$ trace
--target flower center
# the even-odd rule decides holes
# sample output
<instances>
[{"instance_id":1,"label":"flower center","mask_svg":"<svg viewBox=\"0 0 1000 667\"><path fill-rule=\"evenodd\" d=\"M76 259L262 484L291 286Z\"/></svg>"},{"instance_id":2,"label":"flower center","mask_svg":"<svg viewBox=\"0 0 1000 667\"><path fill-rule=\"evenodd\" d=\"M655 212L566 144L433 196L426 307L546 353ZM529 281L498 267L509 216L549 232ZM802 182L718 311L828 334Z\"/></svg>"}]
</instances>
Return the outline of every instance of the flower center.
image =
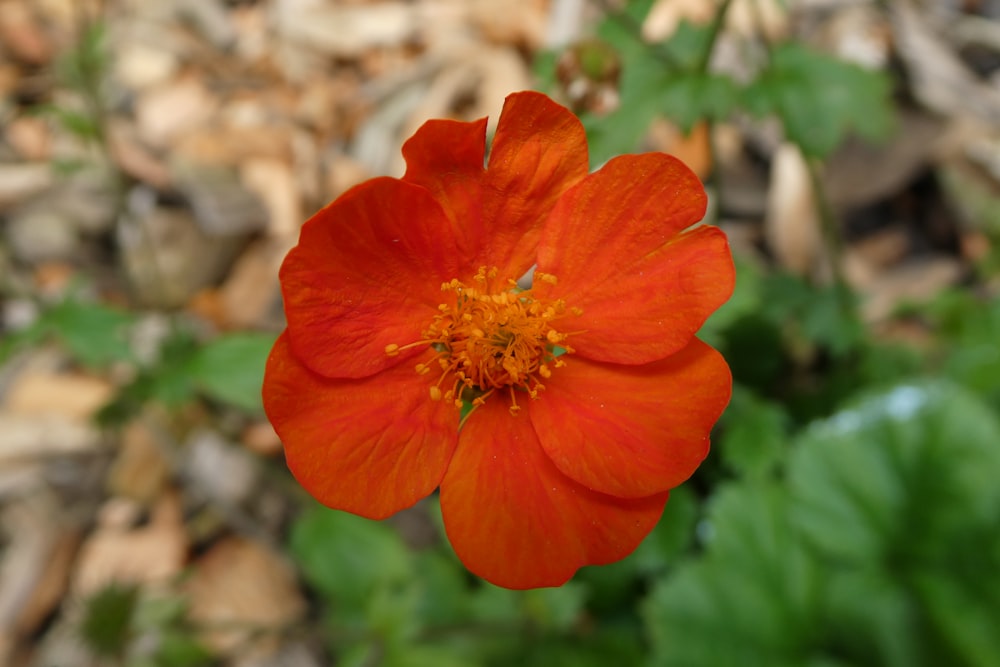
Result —
<instances>
[{"instance_id":1,"label":"flower center","mask_svg":"<svg viewBox=\"0 0 1000 667\"><path fill-rule=\"evenodd\" d=\"M563 300L546 300L537 298L531 289L519 290L514 280L499 279L497 269L481 267L470 286L455 279L441 285L442 291L450 294L418 341L404 346L388 345L385 352L392 357L404 349L426 344L435 352L434 357L416 365L416 373L428 375L436 365L442 372L429 391L433 400L450 400L459 408L467 401L475 406L484 404L486 399L499 390L508 392L511 399L510 412L515 415L519 409L515 391L526 392L530 398L537 398L552 370L566 364L558 355L574 351L564 343L570 334L559 330L553 325L569 312L578 316L582 311L577 308L567 309ZM536 272L533 280L556 284L555 276Z\"/></svg>"}]
</instances>

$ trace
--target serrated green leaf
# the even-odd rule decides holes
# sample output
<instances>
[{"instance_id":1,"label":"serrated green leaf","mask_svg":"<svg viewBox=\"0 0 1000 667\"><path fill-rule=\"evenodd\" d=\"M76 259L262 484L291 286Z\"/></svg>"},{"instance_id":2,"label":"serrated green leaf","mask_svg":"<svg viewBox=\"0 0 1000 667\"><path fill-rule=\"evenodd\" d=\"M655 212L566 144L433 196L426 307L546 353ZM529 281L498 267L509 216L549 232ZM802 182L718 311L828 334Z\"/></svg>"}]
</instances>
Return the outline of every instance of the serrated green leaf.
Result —
<instances>
[{"instance_id":1,"label":"serrated green leaf","mask_svg":"<svg viewBox=\"0 0 1000 667\"><path fill-rule=\"evenodd\" d=\"M712 501L706 530L709 534L706 558L677 569L665 581L656 587L642 609L653 646L653 664L692 667L730 664L749 665L781 665L804 664L810 654L806 645L810 629L817 621L816 595L822 584L822 573L806 553L785 513L787 495L778 486L744 484L719 491Z\"/></svg>"},{"instance_id":2,"label":"serrated green leaf","mask_svg":"<svg viewBox=\"0 0 1000 667\"><path fill-rule=\"evenodd\" d=\"M902 667L948 664L989 665L1000 652L994 621L1000 614L1000 488L995 482L1000 475L1000 422L977 398L949 384L903 385L874 396L813 426L798 441L784 483L738 483L716 494L708 517L705 555L676 570L654 590L643 611L653 645L653 664L693 667L722 664L759 665L875 664Z\"/></svg>"},{"instance_id":3,"label":"serrated green leaf","mask_svg":"<svg viewBox=\"0 0 1000 667\"><path fill-rule=\"evenodd\" d=\"M584 116L583 120L588 132L592 163L601 164L613 155L633 151L656 116L667 116L687 134L702 119L726 119L739 99L736 83L728 76L702 71L701 66L711 38L711 28L684 21L668 40L658 45L647 44L639 39L635 23L620 16L611 16L598 29L598 34L618 51L623 64L619 88L620 106L615 112L602 117Z\"/></svg>"},{"instance_id":4,"label":"serrated green leaf","mask_svg":"<svg viewBox=\"0 0 1000 667\"><path fill-rule=\"evenodd\" d=\"M975 516L981 519L994 516L1000 507L1000 488L994 482L1000 471L1000 430L994 416L972 396L951 385L902 385L887 393L880 394L811 427L790 463L789 477L795 500L795 517L805 536L825 553L836 559L869 563L875 560L896 567L903 561L938 558L950 531Z\"/></svg>"},{"instance_id":5,"label":"serrated green leaf","mask_svg":"<svg viewBox=\"0 0 1000 667\"><path fill-rule=\"evenodd\" d=\"M662 84L662 92L656 98L657 109L676 124L684 134L689 133L698 122L704 120L722 120L728 117L735 107L738 95L736 83L729 76L699 72L691 72L671 77Z\"/></svg>"},{"instance_id":6,"label":"serrated green leaf","mask_svg":"<svg viewBox=\"0 0 1000 667\"><path fill-rule=\"evenodd\" d=\"M261 389L266 361L274 342L274 336L262 334L242 333L221 337L200 348L194 355L186 367L196 385L210 397L250 411L261 409Z\"/></svg>"},{"instance_id":7,"label":"serrated green leaf","mask_svg":"<svg viewBox=\"0 0 1000 667\"><path fill-rule=\"evenodd\" d=\"M795 42L788 42L774 46L768 66L748 88L744 96L744 105L756 115L775 114L782 120L787 138L797 144L807 156L823 158L839 145L847 132L854 131L867 139L878 140L886 138L893 127L890 79L882 72L871 70L810 50Z\"/></svg>"}]
</instances>

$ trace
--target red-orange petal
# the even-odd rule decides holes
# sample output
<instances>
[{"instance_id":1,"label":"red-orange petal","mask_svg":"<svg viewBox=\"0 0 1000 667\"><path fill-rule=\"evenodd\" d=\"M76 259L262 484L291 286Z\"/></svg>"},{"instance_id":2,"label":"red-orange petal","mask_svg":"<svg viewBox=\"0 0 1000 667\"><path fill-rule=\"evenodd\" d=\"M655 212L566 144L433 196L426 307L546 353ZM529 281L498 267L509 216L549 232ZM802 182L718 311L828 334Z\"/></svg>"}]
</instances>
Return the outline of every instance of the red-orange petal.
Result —
<instances>
[{"instance_id":1,"label":"red-orange petal","mask_svg":"<svg viewBox=\"0 0 1000 667\"><path fill-rule=\"evenodd\" d=\"M461 433L459 444L441 486L440 499L446 532L457 555L469 570L496 585L518 589L562 585L583 565L612 563L630 554L659 520L668 495L664 493L640 499L626 500L590 491L562 474L543 451L527 415L511 416L504 400L490 400L470 416Z\"/></svg>"},{"instance_id":2,"label":"red-orange petal","mask_svg":"<svg viewBox=\"0 0 1000 667\"><path fill-rule=\"evenodd\" d=\"M600 363L568 355L565 367L554 370L538 400L527 403L528 413L543 448L560 471L589 489L624 498L642 497L669 490L687 479L708 454L710 430L730 400L732 380L729 369L721 354L695 337L684 349L662 360L639 366Z\"/></svg>"},{"instance_id":3,"label":"red-orange petal","mask_svg":"<svg viewBox=\"0 0 1000 667\"><path fill-rule=\"evenodd\" d=\"M589 173L589 160L585 131L579 119L568 110L541 93L523 92L507 96L491 148L487 173L487 194L483 201L488 228L487 263L500 269L502 274L517 278L536 262L537 248L543 224L557 202L568 189L582 180Z\"/></svg>"},{"instance_id":4,"label":"red-orange petal","mask_svg":"<svg viewBox=\"0 0 1000 667\"><path fill-rule=\"evenodd\" d=\"M431 493L439 485L457 442L457 414L451 403L430 400L427 379L418 375L410 364L401 364L372 377L359 380L329 379L310 371L294 356L284 333L276 342L267 363L263 387L264 409L284 445L288 467L301 485L323 504L377 520L410 506Z\"/></svg>"},{"instance_id":5,"label":"red-orange petal","mask_svg":"<svg viewBox=\"0 0 1000 667\"><path fill-rule=\"evenodd\" d=\"M570 344L581 356L615 363L640 364L663 358L683 347L712 312L730 297L736 278L726 236L718 228L703 226L684 231L699 221L705 212L705 193L695 174L674 158L660 153L617 157L563 196L545 225L539 251L538 270L557 276L557 286L538 285L540 294L565 298L567 304L584 310L568 327L581 333L571 337Z\"/></svg>"},{"instance_id":6,"label":"red-orange petal","mask_svg":"<svg viewBox=\"0 0 1000 667\"><path fill-rule=\"evenodd\" d=\"M456 243L451 224L432 195L421 187L390 178L375 178L350 190L309 219L302 228L298 245L288 253L280 272L290 343L298 358L313 371L332 378L359 378L373 375L420 351L416 350L390 358L384 351L388 344L404 345L418 340L437 311L441 284L456 277L458 271Z\"/></svg>"},{"instance_id":7,"label":"red-orange petal","mask_svg":"<svg viewBox=\"0 0 1000 667\"><path fill-rule=\"evenodd\" d=\"M402 180L423 186L437 199L455 227L460 252L464 257L479 258L483 248L483 223L481 207L485 174L485 147L487 118L472 122L438 119L426 121L403 146L401 151L408 167Z\"/></svg>"},{"instance_id":8,"label":"red-orange petal","mask_svg":"<svg viewBox=\"0 0 1000 667\"><path fill-rule=\"evenodd\" d=\"M535 263L535 253L542 224L561 195L585 176L589 168L585 133L581 123L571 112L540 93L528 91L509 95L499 119L488 162L484 169L485 119L471 123L437 120L426 122L402 148L408 166L403 180L421 185L436 197L459 231L461 249L470 267L496 266L503 275L516 278Z\"/></svg>"}]
</instances>

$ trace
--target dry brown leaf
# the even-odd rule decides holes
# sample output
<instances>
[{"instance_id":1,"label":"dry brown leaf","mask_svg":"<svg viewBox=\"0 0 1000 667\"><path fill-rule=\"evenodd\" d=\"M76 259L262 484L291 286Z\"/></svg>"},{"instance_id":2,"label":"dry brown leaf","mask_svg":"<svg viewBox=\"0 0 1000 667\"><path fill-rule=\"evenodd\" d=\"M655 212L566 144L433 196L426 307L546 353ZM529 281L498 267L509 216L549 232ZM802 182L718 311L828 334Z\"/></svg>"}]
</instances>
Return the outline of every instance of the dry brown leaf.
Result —
<instances>
[{"instance_id":1,"label":"dry brown leaf","mask_svg":"<svg viewBox=\"0 0 1000 667\"><path fill-rule=\"evenodd\" d=\"M44 119L32 116L19 116L9 121L4 131L5 139L21 158L27 161L45 161L51 157L52 139L49 123Z\"/></svg>"},{"instance_id":2,"label":"dry brown leaf","mask_svg":"<svg viewBox=\"0 0 1000 667\"><path fill-rule=\"evenodd\" d=\"M269 421L263 420L254 422L245 428L242 434L241 441L248 449L257 454L270 457L278 455L282 449L282 443Z\"/></svg>"},{"instance_id":3,"label":"dry brown leaf","mask_svg":"<svg viewBox=\"0 0 1000 667\"><path fill-rule=\"evenodd\" d=\"M268 213L267 231L271 235L280 237L296 234L304 219L301 197L291 166L285 161L263 158L253 158L245 161L240 165L240 173L241 181L247 189L256 194L264 204Z\"/></svg>"},{"instance_id":4,"label":"dry brown leaf","mask_svg":"<svg viewBox=\"0 0 1000 667\"><path fill-rule=\"evenodd\" d=\"M149 524L128 531L114 521L109 521L88 537L82 546L73 577L71 588L75 594L86 596L113 582L163 586L180 573L186 558L188 547L188 537L183 521L180 500L176 493L165 493L156 503ZM114 500L110 503L122 503L121 499Z\"/></svg>"},{"instance_id":5,"label":"dry brown leaf","mask_svg":"<svg viewBox=\"0 0 1000 667\"><path fill-rule=\"evenodd\" d=\"M684 135L676 126L664 119L656 119L651 126L647 138L650 143L650 148L670 154L678 158L694 171L700 178L705 179L712 169L712 156L709 139L709 128L706 122L697 123L688 135Z\"/></svg>"},{"instance_id":6,"label":"dry brown leaf","mask_svg":"<svg viewBox=\"0 0 1000 667\"><path fill-rule=\"evenodd\" d=\"M253 244L242 254L219 291L221 313L225 327L261 327L274 324L272 312L280 299L277 275L281 262L294 243L297 231L288 237L264 240Z\"/></svg>"},{"instance_id":7,"label":"dry brown leaf","mask_svg":"<svg viewBox=\"0 0 1000 667\"><path fill-rule=\"evenodd\" d=\"M107 482L108 488L112 495L134 500L144 505L148 505L158 498L165 487L170 475L170 464L152 428L141 421L137 420L128 424L122 433L120 449L108 474Z\"/></svg>"},{"instance_id":8,"label":"dry brown leaf","mask_svg":"<svg viewBox=\"0 0 1000 667\"><path fill-rule=\"evenodd\" d=\"M109 401L113 393L114 389L110 383L101 379L74 373L58 373L28 371L17 377L6 394L5 408L10 414L24 416L59 415L74 421L85 422L93 417L95 413Z\"/></svg>"},{"instance_id":9,"label":"dry brown leaf","mask_svg":"<svg viewBox=\"0 0 1000 667\"><path fill-rule=\"evenodd\" d=\"M54 175L50 164L42 162L4 164L0 165L0 210L8 206L19 203L49 188L54 182Z\"/></svg>"},{"instance_id":10,"label":"dry brown leaf","mask_svg":"<svg viewBox=\"0 0 1000 667\"><path fill-rule=\"evenodd\" d=\"M6 664L3 645L10 647L36 630L61 599L67 586L69 569L80 540L76 532L61 525L56 517L59 509L54 497L47 493L35 493L3 506L0 521L4 534L13 539L0 556L0 664Z\"/></svg>"},{"instance_id":11,"label":"dry brown leaf","mask_svg":"<svg viewBox=\"0 0 1000 667\"><path fill-rule=\"evenodd\" d=\"M56 48L44 30L40 18L31 8L26 0L8 0L0 3L0 44L4 44L4 50L20 61L33 65L43 65L49 62L55 54Z\"/></svg>"},{"instance_id":12,"label":"dry brown leaf","mask_svg":"<svg viewBox=\"0 0 1000 667\"><path fill-rule=\"evenodd\" d=\"M219 542L193 565L193 575L187 580L184 587L189 599L189 616L193 623L206 628L201 634L202 641L218 653L227 654L239 651L270 652L277 648L280 633L303 617L306 608L304 600L297 586L293 569L273 550L255 542L233 537Z\"/></svg>"},{"instance_id":13,"label":"dry brown leaf","mask_svg":"<svg viewBox=\"0 0 1000 667\"><path fill-rule=\"evenodd\" d=\"M282 0L275 3L276 27L283 41L308 47L322 53L344 57L356 57L369 50L381 47L400 46L413 41L416 37L418 25L416 9L411 3L390 1L359 7L341 4L306 2L299 0Z\"/></svg>"},{"instance_id":14,"label":"dry brown leaf","mask_svg":"<svg viewBox=\"0 0 1000 667\"><path fill-rule=\"evenodd\" d=\"M898 306L908 303L924 303L932 298L945 288L955 284L961 279L964 269L960 261L952 257L939 256L927 258L916 259L880 273L872 282L866 293L862 308L862 317L869 322L879 322L888 319Z\"/></svg>"},{"instance_id":15,"label":"dry brown leaf","mask_svg":"<svg viewBox=\"0 0 1000 667\"><path fill-rule=\"evenodd\" d=\"M774 156L771 167L771 183L767 201L767 213L765 221L765 235L770 247L782 266L799 275L808 275L814 271L821 254L821 229L807 164L799 149L791 143L782 144Z\"/></svg>"},{"instance_id":16,"label":"dry brown leaf","mask_svg":"<svg viewBox=\"0 0 1000 667\"><path fill-rule=\"evenodd\" d=\"M136 102L136 120L140 135L150 145L166 148L176 139L186 132L200 126L204 126L215 113L218 107L218 100L208 89L202 79L197 74L186 74L178 77L166 84L154 87L140 94Z\"/></svg>"}]
</instances>

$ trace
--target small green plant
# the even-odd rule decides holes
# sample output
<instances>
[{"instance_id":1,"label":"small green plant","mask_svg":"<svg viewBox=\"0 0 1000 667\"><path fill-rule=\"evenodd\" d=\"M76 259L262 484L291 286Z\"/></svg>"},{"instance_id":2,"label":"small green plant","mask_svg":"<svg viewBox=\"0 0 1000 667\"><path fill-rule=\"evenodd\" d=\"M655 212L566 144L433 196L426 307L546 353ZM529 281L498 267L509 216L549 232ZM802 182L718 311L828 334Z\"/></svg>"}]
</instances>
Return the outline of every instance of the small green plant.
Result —
<instances>
[{"instance_id":1,"label":"small green plant","mask_svg":"<svg viewBox=\"0 0 1000 667\"><path fill-rule=\"evenodd\" d=\"M112 583L85 599L83 616L78 627L79 637L93 655L111 664L127 667L199 667L214 664L214 658L196 639L185 618L185 606L180 598L147 595L136 585Z\"/></svg>"}]
</instances>

